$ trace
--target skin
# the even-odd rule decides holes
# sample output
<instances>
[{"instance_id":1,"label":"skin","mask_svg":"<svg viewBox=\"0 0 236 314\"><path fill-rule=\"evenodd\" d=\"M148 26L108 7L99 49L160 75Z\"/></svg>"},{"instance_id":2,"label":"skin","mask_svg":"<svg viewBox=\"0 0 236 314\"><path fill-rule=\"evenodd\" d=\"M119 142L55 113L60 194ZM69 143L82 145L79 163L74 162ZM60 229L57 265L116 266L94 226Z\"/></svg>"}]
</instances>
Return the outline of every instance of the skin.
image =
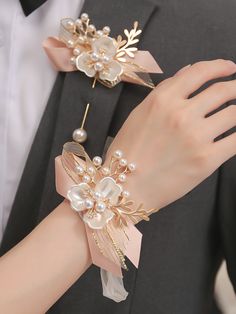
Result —
<instances>
[{"instance_id":1,"label":"skin","mask_svg":"<svg viewBox=\"0 0 236 314\"><path fill-rule=\"evenodd\" d=\"M143 102L132 111L109 148L106 161L115 149L123 150L127 159L137 164L137 171L130 175L125 185L127 190L131 191L131 198L138 203L142 202L146 208L154 207L161 208L183 196L206 178L227 160L236 154L236 133L214 143L215 138L236 125L236 106L230 106L208 117L205 116L226 102L236 98L236 81L223 82L214 84L197 95L189 99L190 95L205 83L213 79L230 76L236 72L236 66L233 62L224 60L213 60L215 61L200 62L184 68L175 75L159 84L146 98ZM91 265L91 261L83 223L75 212L68 207L59 206L49 215L22 241L0 259L0 312L4 314L15 313L20 314L45 313L56 301L86 270Z\"/></svg>"}]
</instances>

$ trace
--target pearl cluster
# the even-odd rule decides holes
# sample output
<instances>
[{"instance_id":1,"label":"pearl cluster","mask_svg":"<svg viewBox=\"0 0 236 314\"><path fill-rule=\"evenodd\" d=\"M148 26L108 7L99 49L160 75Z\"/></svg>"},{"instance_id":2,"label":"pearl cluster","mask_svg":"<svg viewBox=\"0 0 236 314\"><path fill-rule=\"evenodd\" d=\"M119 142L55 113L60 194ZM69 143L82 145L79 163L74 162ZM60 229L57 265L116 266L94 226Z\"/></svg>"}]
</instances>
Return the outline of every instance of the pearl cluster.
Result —
<instances>
[{"instance_id":1,"label":"pearl cluster","mask_svg":"<svg viewBox=\"0 0 236 314\"><path fill-rule=\"evenodd\" d=\"M98 213L104 212L107 206L104 198L103 198L101 193L92 189L90 189L86 192L87 196L84 202L86 209L92 209L94 208ZM95 177L96 173L96 169L94 166L90 165L86 168L80 165L76 165L76 172L81 178L83 183L89 184L90 183L94 182ZM102 161L101 157L97 156L93 158L93 164L96 166L101 165Z\"/></svg>"},{"instance_id":2,"label":"pearl cluster","mask_svg":"<svg viewBox=\"0 0 236 314\"><path fill-rule=\"evenodd\" d=\"M127 159L122 155L124 155L122 151L121 150L117 150L113 153L112 160L115 164L116 162L116 169L115 174L116 172L118 176L117 179L118 182L122 183L126 182L127 177L126 173L132 172L135 171L136 167L137 166L133 163L128 163ZM130 194L130 192L126 190L123 190L122 195L123 197L128 198L129 198Z\"/></svg>"},{"instance_id":3,"label":"pearl cluster","mask_svg":"<svg viewBox=\"0 0 236 314\"><path fill-rule=\"evenodd\" d=\"M100 156L96 156L92 159L92 163L85 167L79 164L75 168L76 172L81 179L83 183L89 184L96 183L96 179L95 178L98 172L100 175L100 177L110 177L114 179L116 183L121 184L125 182L127 178L127 174L135 171L136 167L135 163L129 163L126 158L124 158L122 150L116 150L111 157L111 161L109 166L102 166L103 161ZM104 212L108 205L109 208L109 202L102 197L101 193L98 192L91 189L88 191L89 195L85 200L85 207L88 209L96 208L94 209L98 212ZM130 192L123 189L121 185L122 195L123 198L130 198Z\"/></svg>"},{"instance_id":4,"label":"pearl cluster","mask_svg":"<svg viewBox=\"0 0 236 314\"><path fill-rule=\"evenodd\" d=\"M84 45L89 44L95 39L104 36L108 36L110 33L110 26L104 26L102 30L96 30L96 27L92 24L90 24L90 20L87 13L82 13L80 17L77 20L67 19L65 26L66 29L73 34L73 37L67 40L67 45L69 48L73 48L73 55L74 55L71 59L71 63L75 65L75 60L77 56L82 52L78 45ZM94 53L91 56L91 60L95 62L94 67L96 71L101 71L103 68L103 64L109 63L110 61L109 56L103 56L101 59L98 54Z\"/></svg>"}]
</instances>

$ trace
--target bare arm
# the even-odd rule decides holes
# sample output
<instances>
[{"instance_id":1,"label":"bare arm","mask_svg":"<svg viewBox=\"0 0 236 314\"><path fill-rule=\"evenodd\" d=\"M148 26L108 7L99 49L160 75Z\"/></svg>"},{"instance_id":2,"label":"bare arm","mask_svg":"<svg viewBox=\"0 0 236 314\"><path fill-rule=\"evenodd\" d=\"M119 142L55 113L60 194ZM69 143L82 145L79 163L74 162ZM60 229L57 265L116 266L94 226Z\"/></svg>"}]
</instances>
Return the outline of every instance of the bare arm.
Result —
<instances>
[{"instance_id":1,"label":"bare arm","mask_svg":"<svg viewBox=\"0 0 236 314\"><path fill-rule=\"evenodd\" d=\"M0 313L5 314L13 313L22 314L45 313L56 301L86 270L91 265L91 261L83 223L76 213L69 208L59 205L56 209L41 222L30 234L11 250L0 259Z\"/></svg>"}]
</instances>

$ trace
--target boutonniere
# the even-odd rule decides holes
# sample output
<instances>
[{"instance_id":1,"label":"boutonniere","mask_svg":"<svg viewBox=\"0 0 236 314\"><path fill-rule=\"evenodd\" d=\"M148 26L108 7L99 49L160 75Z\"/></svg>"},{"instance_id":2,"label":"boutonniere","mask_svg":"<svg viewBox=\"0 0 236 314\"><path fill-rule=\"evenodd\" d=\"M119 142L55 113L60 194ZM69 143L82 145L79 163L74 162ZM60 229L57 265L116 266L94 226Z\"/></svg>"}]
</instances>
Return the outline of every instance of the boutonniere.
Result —
<instances>
[{"instance_id":1,"label":"boutonniere","mask_svg":"<svg viewBox=\"0 0 236 314\"><path fill-rule=\"evenodd\" d=\"M45 40L43 46L48 56L58 71L73 71L78 70L85 73L89 77L93 78L93 87L97 81L108 87L113 87L121 81L125 81L146 86L151 88L155 87L150 77L149 73L162 73L162 71L152 56L148 51L139 51L135 45L139 42L138 36L143 32L138 27L138 22L134 22L133 27L130 31L124 29L124 37L118 34L117 38L110 37L110 29L107 25L101 30L97 30L95 26L91 24L88 14L84 13L76 20L66 18L61 20L59 33L59 37L50 37Z\"/></svg>"}]
</instances>

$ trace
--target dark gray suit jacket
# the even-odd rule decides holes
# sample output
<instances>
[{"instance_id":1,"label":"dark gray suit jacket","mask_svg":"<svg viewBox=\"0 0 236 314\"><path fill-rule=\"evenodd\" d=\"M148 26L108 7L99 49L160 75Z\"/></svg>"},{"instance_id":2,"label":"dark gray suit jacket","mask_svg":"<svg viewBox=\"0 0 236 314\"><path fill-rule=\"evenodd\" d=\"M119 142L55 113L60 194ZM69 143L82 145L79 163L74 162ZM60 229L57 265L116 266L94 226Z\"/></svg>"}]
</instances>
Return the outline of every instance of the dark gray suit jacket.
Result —
<instances>
[{"instance_id":1,"label":"dark gray suit jacket","mask_svg":"<svg viewBox=\"0 0 236 314\"><path fill-rule=\"evenodd\" d=\"M236 160L234 157L190 193L153 216L149 223L143 222L137 225L144 235L139 270L129 265L129 271L124 274L125 285L130 294L126 301L118 304L106 298L102 297L102 293L98 268L92 266L56 303L47 313L54 314L101 314L105 313L122 314L139 314L143 313L156 314L198 314L211 313L215 275L222 258L226 258L232 283L236 289L236 250L235 246L236 230ZM91 80L82 73L75 72L66 74L59 73L29 155L4 236L1 247L1 254L6 252L24 237L61 201L61 197L56 193L54 183L54 159L61 151L63 143L70 140L73 130L80 125L86 102L92 103L85 126L90 136L84 146L91 157L97 154L102 154L107 136L115 136L124 121L132 109L139 104L149 92L147 88L129 84L120 84L111 90L98 84L94 90L91 89ZM134 20L138 20L143 29L139 49L149 50L157 60L164 71L164 75L157 75L153 77L155 84L173 74L182 66L202 60L221 58L236 60L236 22L235 18L236 0L100 0L96 2L92 0L85 0L84 11L88 13L97 27L108 25L112 28L112 35L119 35L124 28L132 26ZM30 1L22 1L28 14L27 7ZM32 6L37 6L37 1L31 1Z\"/></svg>"}]
</instances>

